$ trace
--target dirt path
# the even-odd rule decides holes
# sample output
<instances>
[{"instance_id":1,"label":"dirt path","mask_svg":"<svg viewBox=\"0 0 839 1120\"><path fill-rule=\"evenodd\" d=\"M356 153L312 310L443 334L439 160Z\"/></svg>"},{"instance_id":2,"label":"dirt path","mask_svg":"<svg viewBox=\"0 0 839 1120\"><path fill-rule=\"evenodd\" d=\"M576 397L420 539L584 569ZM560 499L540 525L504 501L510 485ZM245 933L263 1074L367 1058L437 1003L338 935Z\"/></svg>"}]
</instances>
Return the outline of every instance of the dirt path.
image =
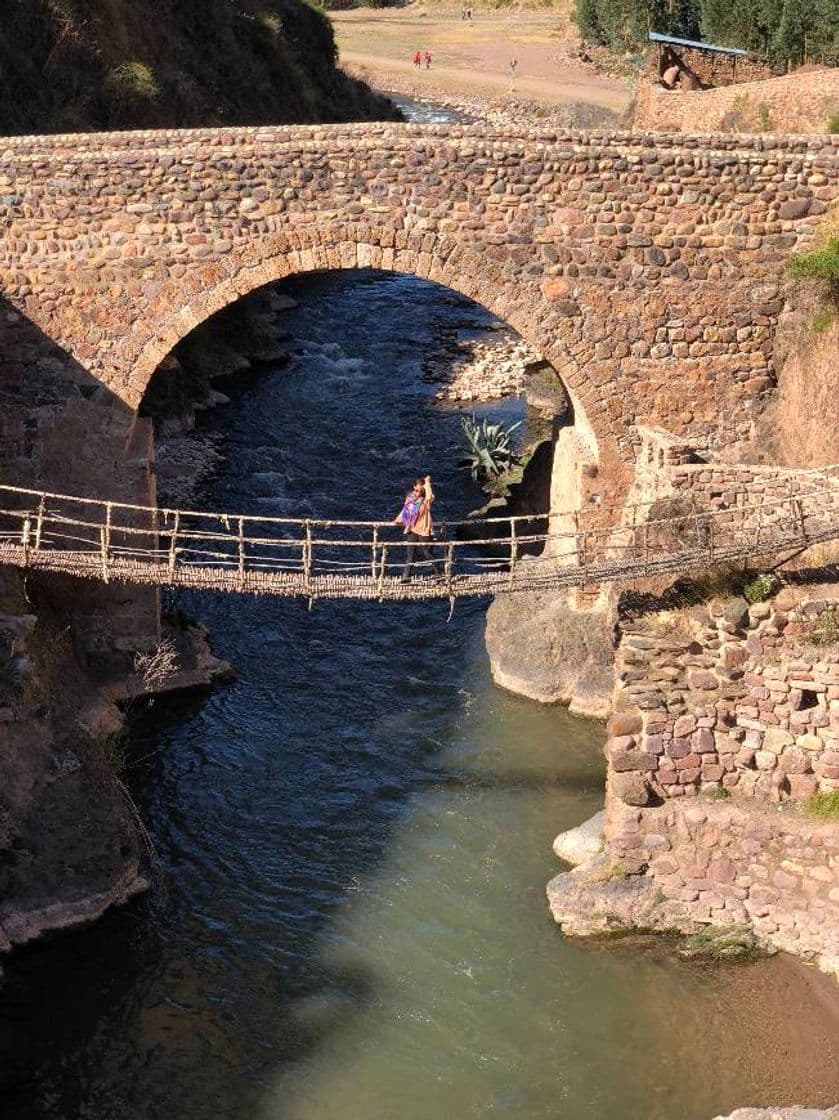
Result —
<instances>
[{"instance_id":1,"label":"dirt path","mask_svg":"<svg viewBox=\"0 0 839 1120\"><path fill-rule=\"evenodd\" d=\"M502 16L481 14L472 21L463 21L457 13L422 17L409 7L398 11L362 9L331 13L342 64L356 71L363 71L366 79L380 88L394 88L394 79L410 77L414 86L424 79L437 90L529 98L546 105L574 102L583 102L619 112L627 108L632 96L627 83L598 75L574 62L576 44L558 17L529 12ZM432 54L431 71L415 70L411 60L416 50ZM515 81L511 80L510 59L517 59Z\"/></svg>"},{"instance_id":2,"label":"dirt path","mask_svg":"<svg viewBox=\"0 0 839 1120\"><path fill-rule=\"evenodd\" d=\"M630 100L628 92L601 88L583 78L552 81L518 72L513 82L508 72L479 71L433 62L431 71L417 71L410 61L383 59L378 55L342 50L340 56L342 64L356 71L363 70L368 81L382 89L391 88L393 84L385 80L390 75L411 75L419 82L426 74L435 87L455 91L480 92L526 96L545 103L583 101L617 111L625 110Z\"/></svg>"}]
</instances>

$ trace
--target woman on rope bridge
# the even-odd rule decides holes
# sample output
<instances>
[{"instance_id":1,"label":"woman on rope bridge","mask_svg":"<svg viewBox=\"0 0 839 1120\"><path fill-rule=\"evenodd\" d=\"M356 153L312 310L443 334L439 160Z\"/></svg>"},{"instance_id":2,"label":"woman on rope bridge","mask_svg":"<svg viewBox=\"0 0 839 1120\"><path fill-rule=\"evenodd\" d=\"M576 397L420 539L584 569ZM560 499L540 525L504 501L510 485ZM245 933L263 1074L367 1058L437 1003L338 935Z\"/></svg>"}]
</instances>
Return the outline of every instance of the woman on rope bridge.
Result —
<instances>
[{"instance_id":1,"label":"woman on rope bridge","mask_svg":"<svg viewBox=\"0 0 839 1120\"><path fill-rule=\"evenodd\" d=\"M411 576L411 570L415 554L419 554L420 558L431 563L434 573L439 576L441 569L429 544L433 539L433 527L431 515L431 506L435 497L432 489L430 475L424 478L416 480L404 499L403 506L392 524L401 524L407 542L406 553L406 561L400 582L409 583Z\"/></svg>"}]
</instances>

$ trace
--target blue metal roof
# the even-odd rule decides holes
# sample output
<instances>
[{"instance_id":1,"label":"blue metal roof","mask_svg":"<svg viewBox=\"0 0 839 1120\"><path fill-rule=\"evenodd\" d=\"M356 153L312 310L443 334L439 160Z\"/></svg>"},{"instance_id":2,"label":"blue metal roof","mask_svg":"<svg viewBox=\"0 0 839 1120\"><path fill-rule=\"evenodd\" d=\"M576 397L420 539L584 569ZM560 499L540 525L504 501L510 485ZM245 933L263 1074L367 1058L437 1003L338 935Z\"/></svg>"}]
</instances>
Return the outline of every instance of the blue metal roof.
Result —
<instances>
[{"instance_id":1,"label":"blue metal roof","mask_svg":"<svg viewBox=\"0 0 839 1120\"><path fill-rule=\"evenodd\" d=\"M683 39L654 32L649 32L649 41L673 45L738 56L747 56L749 52L742 49L715 45Z\"/></svg>"}]
</instances>

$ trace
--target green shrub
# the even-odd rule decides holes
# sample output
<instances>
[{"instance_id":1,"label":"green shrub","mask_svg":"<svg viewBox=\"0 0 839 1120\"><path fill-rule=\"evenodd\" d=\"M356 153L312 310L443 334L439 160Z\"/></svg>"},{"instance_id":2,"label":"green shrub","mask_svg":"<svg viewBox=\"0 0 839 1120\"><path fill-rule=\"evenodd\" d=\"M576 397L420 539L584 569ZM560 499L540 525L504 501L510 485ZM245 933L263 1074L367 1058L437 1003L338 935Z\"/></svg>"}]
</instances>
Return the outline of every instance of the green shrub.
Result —
<instances>
[{"instance_id":1,"label":"green shrub","mask_svg":"<svg viewBox=\"0 0 839 1120\"><path fill-rule=\"evenodd\" d=\"M725 787L718 787L710 792L710 798L716 801L729 800L731 797L731 793L729 789Z\"/></svg>"},{"instance_id":2,"label":"green shrub","mask_svg":"<svg viewBox=\"0 0 839 1120\"><path fill-rule=\"evenodd\" d=\"M806 815L820 820L839 821L839 790L816 792L804 802L804 811Z\"/></svg>"},{"instance_id":3,"label":"green shrub","mask_svg":"<svg viewBox=\"0 0 839 1120\"><path fill-rule=\"evenodd\" d=\"M821 308L814 316L812 322L813 330L817 333L821 333L831 326L836 317L836 312L831 308Z\"/></svg>"},{"instance_id":4,"label":"green shrub","mask_svg":"<svg viewBox=\"0 0 839 1120\"><path fill-rule=\"evenodd\" d=\"M839 302L839 238L832 237L820 248L794 256L788 263L788 272L794 279L820 281L826 284L831 301Z\"/></svg>"},{"instance_id":5,"label":"green shrub","mask_svg":"<svg viewBox=\"0 0 839 1120\"><path fill-rule=\"evenodd\" d=\"M495 479L513 468L519 460L511 441L512 434L521 424L517 423L506 428L499 423L492 423L485 419L479 423L473 415L461 419L464 442L462 448L464 453L458 463L459 468L470 472L473 481L485 481Z\"/></svg>"},{"instance_id":6,"label":"green shrub","mask_svg":"<svg viewBox=\"0 0 839 1120\"><path fill-rule=\"evenodd\" d=\"M839 134L839 110L831 115L828 120L827 131L831 134Z\"/></svg>"},{"instance_id":7,"label":"green shrub","mask_svg":"<svg viewBox=\"0 0 839 1120\"><path fill-rule=\"evenodd\" d=\"M751 604L760 603L769 599L778 589L781 581L774 575L770 573L761 573L753 580L745 585L743 589L743 597Z\"/></svg>"},{"instance_id":8,"label":"green shrub","mask_svg":"<svg viewBox=\"0 0 839 1120\"><path fill-rule=\"evenodd\" d=\"M839 608L832 606L823 609L816 617L812 625L809 636L810 642L817 646L833 646L839 643Z\"/></svg>"},{"instance_id":9,"label":"green shrub","mask_svg":"<svg viewBox=\"0 0 839 1120\"><path fill-rule=\"evenodd\" d=\"M114 95L118 98L125 101L154 101L159 95L159 87L152 70L145 64L138 61L132 61L123 63L111 70L106 80L106 84Z\"/></svg>"},{"instance_id":10,"label":"green shrub","mask_svg":"<svg viewBox=\"0 0 839 1120\"><path fill-rule=\"evenodd\" d=\"M772 121L769 108L765 103L761 102L758 106L758 118L761 130L764 131L772 131Z\"/></svg>"}]
</instances>

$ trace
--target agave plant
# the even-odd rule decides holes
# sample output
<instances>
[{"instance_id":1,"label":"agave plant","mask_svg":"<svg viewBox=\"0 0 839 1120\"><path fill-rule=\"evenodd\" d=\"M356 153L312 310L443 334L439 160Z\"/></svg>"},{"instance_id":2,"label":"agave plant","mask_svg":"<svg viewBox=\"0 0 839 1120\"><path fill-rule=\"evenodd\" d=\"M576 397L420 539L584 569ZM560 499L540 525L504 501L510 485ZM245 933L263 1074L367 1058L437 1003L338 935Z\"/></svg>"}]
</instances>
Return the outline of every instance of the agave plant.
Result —
<instances>
[{"instance_id":1,"label":"agave plant","mask_svg":"<svg viewBox=\"0 0 839 1120\"><path fill-rule=\"evenodd\" d=\"M520 422L505 428L501 423L492 423L485 419L479 422L474 415L461 419L463 441L461 448L465 453L458 463L459 468L470 472L473 482L496 478L516 464L518 457L511 443L512 433L520 426Z\"/></svg>"}]
</instances>

